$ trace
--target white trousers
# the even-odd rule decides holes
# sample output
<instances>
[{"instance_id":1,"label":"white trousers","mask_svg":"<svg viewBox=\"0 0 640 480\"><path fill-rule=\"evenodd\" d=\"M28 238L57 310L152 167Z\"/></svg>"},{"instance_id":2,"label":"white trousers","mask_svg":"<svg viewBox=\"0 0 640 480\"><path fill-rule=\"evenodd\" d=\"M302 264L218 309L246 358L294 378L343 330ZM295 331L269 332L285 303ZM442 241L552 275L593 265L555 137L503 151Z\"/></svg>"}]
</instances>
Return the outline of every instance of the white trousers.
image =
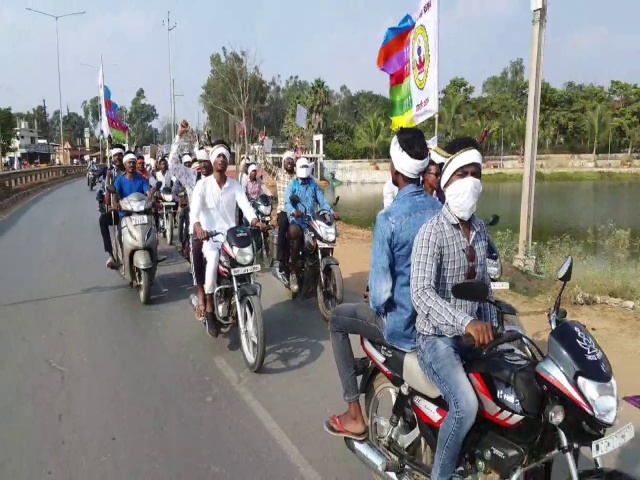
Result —
<instances>
[{"instance_id":1,"label":"white trousers","mask_svg":"<svg viewBox=\"0 0 640 480\"><path fill-rule=\"evenodd\" d=\"M207 241L203 243L202 251L206 261L205 276L205 284L204 286L205 294L213 294L217 285L216 286L217 275L220 253L220 249L222 245L220 242Z\"/></svg>"}]
</instances>

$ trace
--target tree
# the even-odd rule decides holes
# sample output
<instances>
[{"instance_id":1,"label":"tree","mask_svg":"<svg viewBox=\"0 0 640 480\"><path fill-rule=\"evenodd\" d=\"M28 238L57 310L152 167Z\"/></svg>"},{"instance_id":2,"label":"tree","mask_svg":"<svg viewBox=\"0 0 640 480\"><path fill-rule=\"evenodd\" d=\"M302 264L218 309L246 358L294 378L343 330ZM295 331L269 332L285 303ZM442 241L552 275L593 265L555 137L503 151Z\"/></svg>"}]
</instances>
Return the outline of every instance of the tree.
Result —
<instances>
[{"instance_id":1,"label":"tree","mask_svg":"<svg viewBox=\"0 0 640 480\"><path fill-rule=\"evenodd\" d=\"M16 118L12 111L11 107L7 108L0 108L0 157L6 156L12 149L12 145L15 135Z\"/></svg>"},{"instance_id":2,"label":"tree","mask_svg":"<svg viewBox=\"0 0 640 480\"><path fill-rule=\"evenodd\" d=\"M245 50L229 50L223 46L222 54L216 53L210 57L211 72L204 85L200 100L207 113L209 120L224 125L224 115L228 121L237 119L243 127L244 131L243 137L246 151L249 151L249 137L254 138L261 128L254 125L265 105L269 90L269 86L262 76L254 56Z\"/></svg>"},{"instance_id":3,"label":"tree","mask_svg":"<svg viewBox=\"0 0 640 480\"><path fill-rule=\"evenodd\" d=\"M132 101L128 116L128 122L130 130L130 142L140 146L154 143L157 132L150 124L157 119L158 115L155 106L147 103L145 93L143 88L139 88L136 93L135 97Z\"/></svg>"},{"instance_id":4,"label":"tree","mask_svg":"<svg viewBox=\"0 0 640 480\"><path fill-rule=\"evenodd\" d=\"M314 82L309 93L307 102L309 109L309 113L311 117L311 126L314 132L318 133L322 131L324 122L324 115L325 111L330 104L330 91L322 79L318 78Z\"/></svg>"},{"instance_id":5,"label":"tree","mask_svg":"<svg viewBox=\"0 0 640 480\"><path fill-rule=\"evenodd\" d=\"M95 133L99 125L101 116L101 111L100 100L99 96L95 96L88 100L83 101L81 105L85 121L90 127L94 133Z\"/></svg>"},{"instance_id":6,"label":"tree","mask_svg":"<svg viewBox=\"0 0 640 480\"><path fill-rule=\"evenodd\" d=\"M355 131L356 145L368 151L371 155L371 159L379 158L377 155L382 151L382 147L388 140L390 132L389 127L383 118L379 114L374 114L364 119L358 126Z\"/></svg>"}]
</instances>

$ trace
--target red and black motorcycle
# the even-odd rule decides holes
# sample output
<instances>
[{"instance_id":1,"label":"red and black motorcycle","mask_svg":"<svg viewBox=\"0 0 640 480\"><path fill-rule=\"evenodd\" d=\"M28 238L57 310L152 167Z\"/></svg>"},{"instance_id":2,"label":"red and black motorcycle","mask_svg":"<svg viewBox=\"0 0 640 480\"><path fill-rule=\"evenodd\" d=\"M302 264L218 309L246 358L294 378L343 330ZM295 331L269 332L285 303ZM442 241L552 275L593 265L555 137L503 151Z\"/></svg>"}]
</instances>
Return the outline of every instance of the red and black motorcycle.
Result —
<instances>
[{"instance_id":1,"label":"red and black motorcycle","mask_svg":"<svg viewBox=\"0 0 640 480\"><path fill-rule=\"evenodd\" d=\"M596 341L581 323L567 320L565 310L560 307L563 290L571 277L573 261L569 256L557 273L563 286L548 316L551 328L547 355L519 329L504 326L504 314L499 303L488 298L489 289L483 281L466 281L452 287L452 296L464 300L493 303L499 312L495 340L463 365L480 401L478 416L464 443L459 462L467 477L494 473L500 478L550 479L551 461L557 456L564 456L569 466L569 478L576 480L602 474L600 458L628 442L634 435L633 425L629 424L605 438L605 431L614 425L619 404L617 388L610 363ZM447 404L438 390L422 372L416 353L405 353L362 337L362 346L367 356L359 361L359 374L363 375L360 386L365 399L369 438L361 442L346 438L347 446L372 470L384 478L404 479L429 478L437 445L439 429L448 413ZM581 447L589 447L596 464L594 470L578 472L577 460ZM382 402L385 392L390 394L389 412L382 414ZM461 340L468 346L475 345L472 336L464 335Z\"/></svg>"}]
</instances>

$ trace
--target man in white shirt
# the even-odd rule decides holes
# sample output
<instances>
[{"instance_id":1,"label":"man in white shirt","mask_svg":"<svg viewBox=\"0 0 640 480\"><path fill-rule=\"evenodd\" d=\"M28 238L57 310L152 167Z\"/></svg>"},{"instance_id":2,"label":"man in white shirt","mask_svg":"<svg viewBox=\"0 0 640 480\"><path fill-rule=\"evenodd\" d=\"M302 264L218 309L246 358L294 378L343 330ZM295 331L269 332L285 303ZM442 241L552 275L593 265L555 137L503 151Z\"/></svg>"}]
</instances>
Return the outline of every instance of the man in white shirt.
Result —
<instances>
[{"instance_id":1,"label":"man in white shirt","mask_svg":"<svg viewBox=\"0 0 640 480\"><path fill-rule=\"evenodd\" d=\"M398 193L398 188L392 183L392 179L390 179L384 184L383 191L383 204L384 208L386 208L393 203Z\"/></svg>"},{"instance_id":2,"label":"man in white shirt","mask_svg":"<svg viewBox=\"0 0 640 480\"><path fill-rule=\"evenodd\" d=\"M199 248L201 243L203 255L206 260L204 289L206 296L206 311L205 316L208 334L215 338L219 333L219 327L215 316L213 295L216 285L219 257L219 252L227 230L235 226L236 203L252 226L267 227L259 222L246 196L245 191L239 183L227 177L226 173L230 156L230 147L222 140L214 142L210 156L214 171L213 175L203 179L195 185L191 199L190 208L190 214L194 232L193 249ZM210 239L208 233L214 231L222 234ZM195 264L193 268L202 268Z\"/></svg>"}]
</instances>

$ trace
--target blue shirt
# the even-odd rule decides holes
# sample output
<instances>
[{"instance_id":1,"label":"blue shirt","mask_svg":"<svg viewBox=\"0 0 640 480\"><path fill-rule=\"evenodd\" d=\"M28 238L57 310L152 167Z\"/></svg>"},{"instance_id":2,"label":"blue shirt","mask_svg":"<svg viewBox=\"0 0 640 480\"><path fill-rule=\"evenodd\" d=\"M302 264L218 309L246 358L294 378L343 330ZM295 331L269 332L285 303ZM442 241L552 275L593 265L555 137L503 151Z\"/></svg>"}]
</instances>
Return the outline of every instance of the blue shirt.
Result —
<instances>
[{"instance_id":1,"label":"blue shirt","mask_svg":"<svg viewBox=\"0 0 640 480\"><path fill-rule=\"evenodd\" d=\"M285 206L288 216L291 217L296 210L311 215L315 213L316 203L322 209L333 213L332 209L325 198L322 189L313 179L309 179L308 183L303 183L297 178L291 182L287 188L285 196ZM295 193L300 199L300 204L295 207L291 204L290 197ZM296 219L295 222L304 226L307 222L301 219Z\"/></svg>"},{"instance_id":2,"label":"blue shirt","mask_svg":"<svg viewBox=\"0 0 640 480\"><path fill-rule=\"evenodd\" d=\"M416 319L417 315L412 303L410 282L411 270L411 257L414 240L423 225L440 212L442 205L418 185L410 185L400 190L394 202L377 215L374 232L369 283L369 291L370 306L385 321L384 333L386 341L394 347L406 352L416 351Z\"/></svg>"},{"instance_id":3,"label":"blue shirt","mask_svg":"<svg viewBox=\"0 0 640 480\"><path fill-rule=\"evenodd\" d=\"M114 186L119 198L123 199L134 193L139 193L146 194L150 188L148 181L143 177L137 173L134 173L134 177L131 181L126 175L119 175L114 181ZM125 214L119 212L121 217Z\"/></svg>"}]
</instances>

